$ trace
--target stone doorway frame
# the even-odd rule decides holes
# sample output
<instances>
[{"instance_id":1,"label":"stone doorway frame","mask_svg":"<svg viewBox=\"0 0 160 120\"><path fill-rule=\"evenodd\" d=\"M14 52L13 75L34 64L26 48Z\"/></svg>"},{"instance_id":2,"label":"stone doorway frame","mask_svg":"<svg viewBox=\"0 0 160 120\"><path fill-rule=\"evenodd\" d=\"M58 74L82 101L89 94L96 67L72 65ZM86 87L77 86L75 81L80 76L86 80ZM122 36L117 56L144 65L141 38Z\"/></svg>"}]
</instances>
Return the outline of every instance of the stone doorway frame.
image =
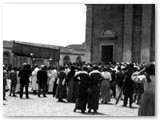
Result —
<instances>
[{"instance_id":1,"label":"stone doorway frame","mask_svg":"<svg viewBox=\"0 0 160 120\"><path fill-rule=\"evenodd\" d=\"M113 58L112 58L114 62L115 60L115 43L113 42L109 43L99 43L99 50L100 52L99 57L101 61L102 55L102 46L113 46Z\"/></svg>"}]
</instances>

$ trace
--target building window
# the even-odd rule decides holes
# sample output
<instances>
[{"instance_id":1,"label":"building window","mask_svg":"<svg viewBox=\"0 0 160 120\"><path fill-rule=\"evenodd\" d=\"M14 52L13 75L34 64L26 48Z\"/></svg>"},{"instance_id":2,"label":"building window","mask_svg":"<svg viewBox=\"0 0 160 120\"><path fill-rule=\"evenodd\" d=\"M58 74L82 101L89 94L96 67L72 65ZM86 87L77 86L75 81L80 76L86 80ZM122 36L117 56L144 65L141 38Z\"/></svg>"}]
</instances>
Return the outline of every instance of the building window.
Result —
<instances>
[{"instance_id":1,"label":"building window","mask_svg":"<svg viewBox=\"0 0 160 120\"><path fill-rule=\"evenodd\" d=\"M115 37L115 31L111 28L106 28L102 30L102 35L101 33L102 37Z\"/></svg>"},{"instance_id":2,"label":"building window","mask_svg":"<svg viewBox=\"0 0 160 120\"><path fill-rule=\"evenodd\" d=\"M10 64L10 53L8 52L3 52L3 64L8 65Z\"/></svg>"},{"instance_id":3,"label":"building window","mask_svg":"<svg viewBox=\"0 0 160 120\"><path fill-rule=\"evenodd\" d=\"M71 61L70 62L70 57L68 55L64 57L63 60L63 64L65 65L70 63Z\"/></svg>"},{"instance_id":4,"label":"building window","mask_svg":"<svg viewBox=\"0 0 160 120\"><path fill-rule=\"evenodd\" d=\"M82 60L80 56L79 55L76 59L76 63L80 63Z\"/></svg>"}]
</instances>

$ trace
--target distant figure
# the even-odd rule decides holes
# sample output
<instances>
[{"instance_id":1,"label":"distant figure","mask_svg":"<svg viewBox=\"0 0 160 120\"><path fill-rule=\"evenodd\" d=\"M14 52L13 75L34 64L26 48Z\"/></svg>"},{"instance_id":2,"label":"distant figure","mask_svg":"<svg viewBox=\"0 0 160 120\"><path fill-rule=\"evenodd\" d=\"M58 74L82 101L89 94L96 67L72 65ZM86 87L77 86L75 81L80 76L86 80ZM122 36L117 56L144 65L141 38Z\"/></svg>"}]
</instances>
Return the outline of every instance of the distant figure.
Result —
<instances>
[{"instance_id":1,"label":"distant figure","mask_svg":"<svg viewBox=\"0 0 160 120\"><path fill-rule=\"evenodd\" d=\"M7 76L7 72L5 66L3 64L3 100L7 100L6 97L6 89L7 81L6 80Z\"/></svg>"},{"instance_id":2,"label":"distant figure","mask_svg":"<svg viewBox=\"0 0 160 120\"><path fill-rule=\"evenodd\" d=\"M103 79L101 83L101 94L102 92L101 97L102 101L100 102L105 103L110 102L111 97L110 92L110 81L112 80L110 72L108 72L108 68L106 66L103 70L102 75Z\"/></svg>"},{"instance_id":3,"label":"distant figure","mask_svg":"<svg viewBox=\"0 0 160 120\"><path fill-rule=\"evenodd\" d=\"M111 73L112 80L110 82L110 88L112 92L111 97L116 98L116 89L115 80L115 76L116 70L114 69L112 69L110 73Z\"/></svg>"},{"instance_id":4,"label":"distant figure","mask_svg":"<svg viewBox=\"0 0 160 120\"><path fill-rule=\"evenodd\" d=\"M49 79L48 86L48 91L49 93L53 93L53 89L55 84L54 84L56 80L57 76L57 71L54 65L49 71L48 74Z\"/></svg>"},{"instance_id":5,"label":"distant figure","mask_svg":"<svg viewBox=\"0 0 160 120\"><path fill-rule=\"evenodd\" d=\"M43 97L47 97L46 94L47 80L48 78L46 68L44 65L41 65L41 71L40 69L37 73L37 82L39 86L38 93L38 97L40 97L41 93L41 88L43 91Z\"/></svg>"},{"instance_id":6,"label":"distant figure","mask_svg":"<svg viewBox=\"0 0 160 120\"><path fill-rule=\"evenodd\" d=\"M10 97L13 92L13 97L17 97L15 94L16 87L17 83L17 70L16 72L17 68L15 67L11 70L10 74L10 78L11 82L10 93L9 95Z\"/></svg>"},{"instance_id":7,"label":"distant figure","mask_svg":"<svg viewBox=\"0 0 160 120\"><path fill-rule=\"evenodd\" d=\"M65 70L66 76L70 71L69 66L67 65L65 65Z\"/></svg>"},{"instance_id":8,"label":"distant figure","mask_svg":"<svg viewBox=\"0 0 160 120\"><path fill-rule=\"evenodd\" d=\"M133 73L132 78L133 81L137 83L143 83L144 85L144 92L140 101L138 113L138 116L155 116L155 65L154 63L150 63L146 65L144 69L139 72L137 72Z\"/></svg>"},{"instance_id":9,"label":"distant figure","mask_svg":"<svg viewBox=\"0 0 160 120\"><path fill-rule=\"evenodd\" d=\"M60 72L58 74L57 85L56 98L58 98L58 102L66 102L62 99L65 99L67 97L66 86L66 78L65 67L63 66L60 67Z\"/></svg>"},{"instance_id":10,"label":"distant figure","mask_svg":"<svg viewBox=\"0 0 160 120\"><path fill-rule=\"evenodd\" d=\"M75 74L75 66L71 66L71 70L68 74L67 76L68 82L67 80L68 85L68 89L67 98L68 102L74 102L74 95L73 97L74 89L74 79L73 78Z\"/></svg>"},{"instance_id":11,"label":"distant figure","mask_svg":"<svg viewBox=\"0 0 160 120\"><path fill-rule=\"evenodd\" d=\"M23 63L23 67L19 72L18 76L20 77L20 97L22 100L23 94L23 88L25 87L26 98L28 99L29 97L28 91L29 83L29 78L31 74L31 72L28 68L28 65L25 63Z\"/></svg>"},{"instance_id":12,"label":"distant figure","mask_svg":"<svg viewBox=\"0 0 160 120\"><path fill-rule=\"evenodd\" d=\"M20 91L20 77L18 75L19 75L19 71L22 69L19 67L17 68L17 80L16 91L14 92L19 93Z\"/></svg>"},{"instance_id":13,"label":"distant figure","mask_svg":"<svg viewBox=\"0 0 160 120\"><path fill-rule=\"evenodd\" d=\"M117 67L117 72L115 74L115 79L116 93L116 99L117 99L120 93L122 85L123 85L124 75L124 73L122 71L120 66ZM121 94L120 99L122 99L122 95Z\"/></svg>"},{"instance_id":14,"label":"distant figure","mask_svg":"<svg viewBox=\"0 0 160 120\"><path fill-rule=\"evenodd\" d=\"M37 73L40 69L39 70L38 65L35 65L35 67L33 71L32 72L31 82L32 84L31 83L32 87L33 93L36 94L38 90L38 85L36 81L37 81Z\"/></svg>"}]
</instances>

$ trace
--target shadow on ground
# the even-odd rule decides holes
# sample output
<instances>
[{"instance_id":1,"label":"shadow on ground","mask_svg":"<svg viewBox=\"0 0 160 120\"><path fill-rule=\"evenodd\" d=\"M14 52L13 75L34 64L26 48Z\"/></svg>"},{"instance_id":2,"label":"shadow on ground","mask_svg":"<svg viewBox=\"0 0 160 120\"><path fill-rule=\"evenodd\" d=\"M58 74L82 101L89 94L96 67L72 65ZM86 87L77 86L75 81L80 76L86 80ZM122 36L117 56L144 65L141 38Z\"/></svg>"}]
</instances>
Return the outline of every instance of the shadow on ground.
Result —
<instances>
[{"instance_id":1,"label":"shadow on ground","mask_svg":"<svg viewBox=\"0 0 160 120\"><path fill-rule=\"evenodd\" d=\"M98 105L116 105L113 103L101 103Z\"/></svg>"},{"instance_id":2,"label":"shadow on ground","mask_svg":"<svg viewBox=\"0 0 160 120\"><path fill-rule=\"evenodd\" d=\"M91 112L93 113L89 113L87 112L83 113L79 111L75 112L78 113L85 115L100 115L111 116L108 114L101 113L99 112L95 113Z\"/></svg>"}]
</instances>

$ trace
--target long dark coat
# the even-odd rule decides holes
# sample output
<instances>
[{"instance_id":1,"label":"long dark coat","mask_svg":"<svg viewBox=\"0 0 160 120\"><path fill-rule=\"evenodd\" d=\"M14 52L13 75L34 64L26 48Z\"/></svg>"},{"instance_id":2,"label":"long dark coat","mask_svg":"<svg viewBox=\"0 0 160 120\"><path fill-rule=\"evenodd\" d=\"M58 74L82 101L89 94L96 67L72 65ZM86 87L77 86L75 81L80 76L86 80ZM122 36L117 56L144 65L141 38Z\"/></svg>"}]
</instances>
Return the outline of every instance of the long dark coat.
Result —
<instances>
[{"instance_id":1,"label":"long dark coat","mask_svg":"<svg viewBox=\"0 0 160 120\"><path fill-rule=\"evenodd\" d=\"M94 71L90 72L89 77L90 75L90 84L91 92L89 96L88 103L88 109L91 109L98 110L99 101L100 93L100 83L102 78L101 73L97 70L92 70Z\"/></svg>"},{"instance_id":2,"label":"long dark coat","mask_svg":"<svg viewBox=\"0 0 160 120\"><path fill-rule=\"evenodd\" d=\"M65 78L66 80L66 74L63 70L59 72L58 77L58 82L59 80L56 92L56 98L61 99L63 99L67 97L66 88L66 82L63 86L62 83L62 82Z\"/></svg>"},{"instance_id":3,"label":"long dark coat","mask_svg":"<svg viewBox=\"0 0 160 120\"><path fill-rule=\"evenodd\" d=\"M45 70L39 70L37 73L37 78L38 84L47 83L48 75L47 76L47 71Z\"/></svg>"},{"instance_id":4,"label":"long dark coat","mask_svg":"<svg viewBox=\"0 0 160 120\"><path fill-rule=\"evenodd\" d=\"M86 109L86 105L88 100L88 97L87 90L89 86L89 76L87 72L83 71L81 72L74 77L74 80L79 80L75 78L80 77L80 78L79 82L80 80L79 90L78 97L76 101L76 107L74 108L81 110L85 110Z\"/></svg>"},{"instance_id":5,"label":"long dark coat","mask_svg":"<svg viewBox=\"0 0 160 120\"><path fill-rule=\"evenodd\" d=\"M11 85L16 85L17 83L17 72L15 71L11 71L10 76L11 81Z\"/></svg>"},{"instance_id":6,"label":"long dark coat","mask_svg":"<svg viewBox=\"0 0 160 120\"><path fill-rule=\"evenodd\" d=\"M134 94L135 83L131 80L131 77L133 73L133 70L127 70L125 73L125 77L124 80L125 78L124 87L124 95L131 96Z\"/></svg>"},{"instance_id":7,"label":"long dark coat","mask_svg":"<svg viewBox=\"0 0 160 120\"><path fill-rule=\"evenodd\" d=\"M18 75L20 78L20 84L23 84L28 85L29 83L29 78L31 74L31 72L26 68L22 68L24 69L20 70Z\"/></svg>"},{"instance_id":8,"label":"long dark coat","mask_svg":"<svg viewBox=\"0 0 160 120\"><path fill-rule=\"evenodd\" d=\"M74 95L73 97L74 89L74 82L73 78L75 74L75 71L70 71L67 76L68 82L68 91L67 98L68 102L74 102Z\"/></svg>"}]
</instances>

